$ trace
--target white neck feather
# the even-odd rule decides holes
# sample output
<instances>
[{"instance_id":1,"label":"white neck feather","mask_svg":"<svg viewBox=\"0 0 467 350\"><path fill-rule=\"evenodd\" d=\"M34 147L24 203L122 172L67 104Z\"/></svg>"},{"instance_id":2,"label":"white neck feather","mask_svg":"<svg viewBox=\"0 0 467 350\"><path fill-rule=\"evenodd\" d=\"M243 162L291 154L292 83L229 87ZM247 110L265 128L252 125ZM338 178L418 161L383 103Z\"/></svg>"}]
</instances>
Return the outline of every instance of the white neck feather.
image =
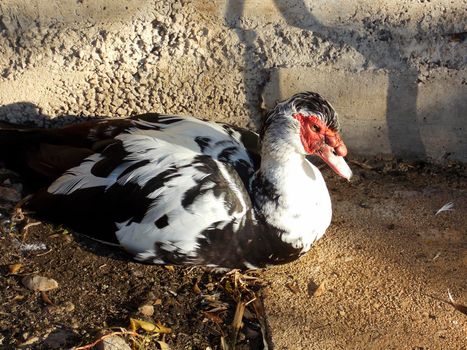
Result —
<instances>
[{"instance_id":1,"label":"white neck feather","mask_svg":"<svg viewBox=\"0 0 467 350\"><path fill-rule=\"evenodd\" d=\"M304 251L308 250L313 242L322 236L330 223L332 214L330 197L324 180L319 170L312 164L296 149L295 145L288 143L282 143L280 148L264 146L260 168L255 175L255 183L263 188L258 188L254 191L255 195L255 206L269 224L285 232L282 236L282 240Z\"/></svg>"}]
</instances>

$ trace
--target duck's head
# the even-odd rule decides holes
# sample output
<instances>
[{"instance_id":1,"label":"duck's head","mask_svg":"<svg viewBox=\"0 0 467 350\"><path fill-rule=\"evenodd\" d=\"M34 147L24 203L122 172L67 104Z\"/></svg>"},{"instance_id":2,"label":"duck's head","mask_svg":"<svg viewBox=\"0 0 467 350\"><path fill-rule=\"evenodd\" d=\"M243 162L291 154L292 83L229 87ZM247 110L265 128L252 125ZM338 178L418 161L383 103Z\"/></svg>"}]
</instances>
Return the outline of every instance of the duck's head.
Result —
<instances>
[{"instance_id":1,"label":"duck's head","mask_svg":"<svg viewBox=\"0 0 467 350\"><path fill-rule=\"evenodd\" d=\"M288 147L292 146L296 152L306 155L315 155L321 158L339 175L347 179L352 176L352 172L343 157L347 156L347 149L339 133L339 125L337 114L329 102L317 93L310 92L296 94L284 101L278 103L266 116L260 134L263 145L265 141L274 151L279 152L284 143L278 140L286 142Z\"/></svg>"}]
</instances>

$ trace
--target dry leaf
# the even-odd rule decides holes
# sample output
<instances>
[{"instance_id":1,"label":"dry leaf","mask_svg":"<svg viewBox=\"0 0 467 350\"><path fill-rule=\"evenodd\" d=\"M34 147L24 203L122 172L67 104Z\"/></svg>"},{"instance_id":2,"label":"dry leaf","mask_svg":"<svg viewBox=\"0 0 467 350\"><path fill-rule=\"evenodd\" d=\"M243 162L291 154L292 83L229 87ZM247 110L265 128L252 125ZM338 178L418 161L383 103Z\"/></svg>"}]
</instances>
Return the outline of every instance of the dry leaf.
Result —
<instances>
[{"instance_id":1,"label":"dry leaf","mask_svg":"<svg viewBox=\"0 0 467 350\"><path fill-rule=\"evenodd\" d=\"M232 327L236 330L238 331L243 325L242 319L243 319L244 312L245 308L245 303L243 302L238 302L232 323Z\"/></svg>"},{"instance_id":2,"label":"dry leaf","mask_svg":"<svg viewBox=\"0 0 467 350\"><path fill-rule=\"evenodd\" d=\"M42 291L41 293L41 297L44 303L49 304L47 305L52 305L55 304L51 301L46 292Z\"/></svg>"},{"instance_id":3,"label":"dry leaf","mask_svg":"<svg viewBox=\"0 0 467 350\"><path fill-rule=\"evenodd\" d=\"M113 332L102 336L93 342L89 344L82 346L74 348L72 349L77 350L87 350L93 348L98 344L107 340L111 340L109 342L115 343L111 339L113 338L118 339L116 338L123 339L118 336L121 335L135 337L139 336L139 334L135 332L132 332L124 330L123 331ZM121 342L117 340L117 342L121 343Z\"/></svg>"},{"instance_id":4,"label":"dry leaf","mask_svg":"<svg viewBox=\"0 0 467 350\"><path fill-rule=\"evenodd\" d=\"M164 265L164 268L167 270L171 272L174 272L175 270L174 266L170 265Z\"/></svg>"},{"instance_id":5,"label":"dry leaf","mask_svg":"<svg viewBox=\"0 0 467 350\"><path fill-rule=\"evenodd\" d=\"M35 275L36 276L27 276L22 279L22 282L24 286L31 290L38 291L49 291L58 288L58 282L53 279Z\"/></svg>"},{"instance_id":6,"label":"dry leaf","mask_svg":"<svg viewBox=\"0 0 467 350\"><path fill-rule=\"evenodd\" d=\"M224 340L221 337L221 344L223 349L234 350L236 346L239 333L240 329L244 326L242 321L244 313L246 306L244 302L240 301L237 304L234 316L228 338Z\"/></svg>"},{"instance_id":7,"label":"dry leaf","mask_svg":"<svg viewBox=\"0 0 467 350\"><path fill-rule=\"evenodd\" d=\"M158 344L161 350L170 350L170 348L168 344L162 341L157 341Z\"/></svg>"},{"instance_id":8,"label":"dry leaf","mask_svg":"<svg viewBox=\"0 0 467 350\"><path fill-rule=\"evenodd\" d=\"M290 281L285 283L285 285L292 293L297 294L300 290L298 283L298 281L294 280L296 281Z\"/></svg>"},{"instance_id":9,"label":"dry leaf","mask_svg":"<svg viewBox=\"0 0 467 350\"><path fill-rule=\"evenodd\" d=\"M9 265L9 273L13 275L13 274L17 274L21 269L23 266L23 264L19 263L15 263L17 264L13 264Z\"/></svg>"},{"instance_id":10,"label":"dry leaf","mask_svg":"<svg viewBox=\"0 0 467 350\"><path fill-rule=\"evenodd\" d=\"M33 337L29 337L27 340L20 344L20 347L23 348L29 345L31 345L39 341L40 339L40 338L36 336L31 336Z\"/></svg>"},{"instance_id":11,"label":"dry leaf","mask_svg":"<svg viewBox=\"0 0 467 350\"><path fill-rule=\"evenodd\" d=\"M217 324L222 324L223 322L223 321L217 314L210 312L203 312L204 316L211 321Z\"/></svg>"},{"instance_id":12,"label":"dry leaf","mask_svg":"<svg viewBox=\"0 0 467 350\"><path fill-rule=\"evenodd\" d=\"M325 284L326 283L322 282L313 294L314 297L320 297L325 291Z\"/></svg>"},{"instance_id":13,"label":"dry leaf","mask_svg":"<svg viewBox=\"0 0 467 350\"><path fill-rule=\"evenodd\" d=\"M199 287L197 282L193 285L193 289L194 293L199 294L201 294L202 293Z\"/></svg>"},{"instance_id":14,"label":"dry leaf","mask_svg":"<svg viewBox=\"0 0 467 350\"><path fill-rule=\"evenodd\" d=\"M234 288L232 288L232 286L230 282L231 281L226 281L225 286L226 291L230 294L233 294L234 292Z\"/></svg>"},{"instance_id":15,"label":"dry leaf","mask_svg":"<svg viewBox=\"0 0 467 350\"><path fill-rule=\"evenodd\" d=\"M162 305L162 300L160 299L156 299L153 304L156 305Z\"/></svg>"},{"instance_id":16,"label":"dry leaf","mask_svg":"<svg viewBox=\"0 0 467 350\"><path fill-rule=\"evenodd\" d=\"M24 300L25 296L23 295L15 295L15 298L14 296L13 301L20 301Z\"/></svg>"},{"instance_id":17,"label":"dry leaf","mask_svg":"<svg viewBox=\"0 0 467 350\"><path fill-rule=\"evenodd\" d=\"M222 350L229 350L230 348L229 344L228 343L227 338L225 336L221 336L221 344Z\"/></svg>"},{"instance_id":18,"label":"dry leaf","mask_svg":"<svg viewBox=\"0 0 467 350\"><path fill-rule=\"evenodd\" d=\"M156 324L146 321L130 318L130 327L132 331L135 331L139 329L142 329L148 332L152 332L166 334L171 333L171 329L164 326L159 322L156 323Z\"/></svg>"},{"instance_id":19,"label":"dry leaf","mask_svg":"<svg viewBox=\"0 0 467 350\"><path fill-rule=\"evenodd\" d=\"M259 298L256 298L252 303L256 316L260 326L262 339L263 339L263 350L267 350L269 349L268 342L267 324L266 317L266 313L263 305Z\"/></svg>"}]
</instances>

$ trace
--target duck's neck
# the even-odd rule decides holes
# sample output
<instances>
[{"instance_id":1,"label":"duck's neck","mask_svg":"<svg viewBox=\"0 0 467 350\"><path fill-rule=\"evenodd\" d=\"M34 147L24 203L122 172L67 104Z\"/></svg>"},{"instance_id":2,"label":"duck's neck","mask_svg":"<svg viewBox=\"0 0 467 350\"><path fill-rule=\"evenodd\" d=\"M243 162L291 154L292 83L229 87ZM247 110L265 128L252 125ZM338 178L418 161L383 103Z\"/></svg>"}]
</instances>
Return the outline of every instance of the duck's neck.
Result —
<instances>
[{"instance_id":1,"label":"duck's neck","mask_svg":"<svg viewBox=\"0 0 467 350\"><path fill-rule=\"evenodd\" d=\"M331 217L331 205L329 195L322 176L318 169L306 160L304 156L286 144L280 147L267 149L267 145L263 145L261 165L255 176L252 184L256 211L262 216L267 223L280 231L282 240L306 251L316 239L320 238L329 225Z\"/></svg>"}]
</instances>

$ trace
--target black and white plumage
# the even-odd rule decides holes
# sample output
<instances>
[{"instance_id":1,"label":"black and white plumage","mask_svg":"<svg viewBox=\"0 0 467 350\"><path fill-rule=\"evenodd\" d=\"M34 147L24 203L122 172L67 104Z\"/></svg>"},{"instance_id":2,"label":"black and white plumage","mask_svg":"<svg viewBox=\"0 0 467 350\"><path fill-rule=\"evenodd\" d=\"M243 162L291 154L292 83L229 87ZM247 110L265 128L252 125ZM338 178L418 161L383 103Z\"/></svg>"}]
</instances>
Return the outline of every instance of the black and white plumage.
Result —
<instances>
[{"instance_id":1,"label":"black and white plumage","mask_svg":"<svg viewBox=\"0 0 467 350\"><path fill-rule=\"evenodd\" d=\"M136 260L159 264L184 264L231 268L256 268L293 261L310 249L311 245L324 234L331 221L331 201L323 178L318 169L304 157L308 154L318 154L342 176L349 178L352 174L342 157L347 151L339 136L337 117L330 104L315 93L301 93L279 104L266 117L260 135L232 126L186 117L147 114L123 120L101 120L55 129L32 129L0 128L0 146L13 150L0 155L13 165L48 181L47 186L35 194L24 206L40 217L65 224L76 231L106 242L117 243L134 256Z\"/></svg>"}]
</instances>

